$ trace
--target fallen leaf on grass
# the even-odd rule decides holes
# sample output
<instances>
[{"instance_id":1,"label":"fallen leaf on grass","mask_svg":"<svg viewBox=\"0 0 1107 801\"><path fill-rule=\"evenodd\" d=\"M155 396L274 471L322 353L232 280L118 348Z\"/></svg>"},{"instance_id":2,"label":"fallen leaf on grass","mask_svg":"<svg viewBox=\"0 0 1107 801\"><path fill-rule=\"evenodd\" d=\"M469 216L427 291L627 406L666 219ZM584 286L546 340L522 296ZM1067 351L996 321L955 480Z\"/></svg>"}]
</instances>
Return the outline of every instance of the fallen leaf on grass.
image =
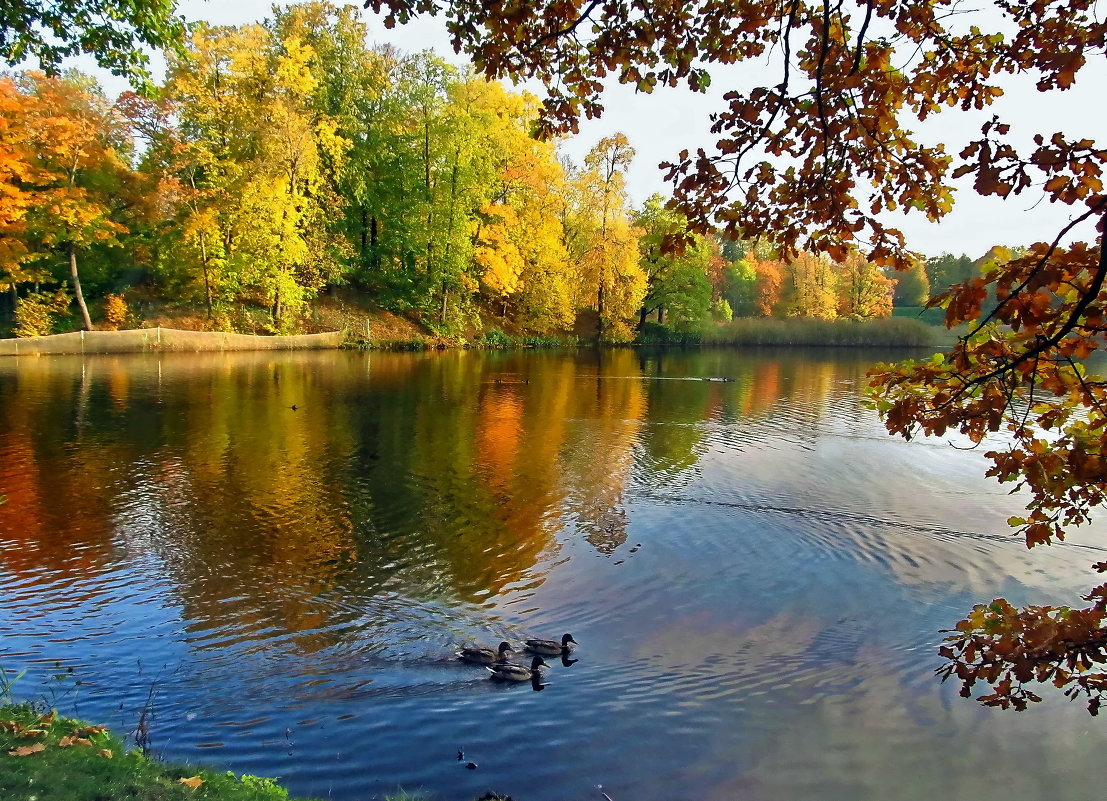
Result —
<instances>
[{"instance_id":1,"label":"fallen leaf on grass","mask_svg":"<svg viewBox=\"0 0 1107 801\"><path fill-rule=\"evenodd\" d=\"M74 735L80 737L87 737L102 733L109 729L105 726L87 726L73 731Z\"/></svg>"},{"instance_id":2,"label":"fallen leaf on grass","mask_svg":"<svg viewBox=\"0 0 1107 801\"><path fill-rule=\"evenodd\" d=\"M100 749L99 755L109 759L113 757L113 752L109 749Z\"/></svg>"},{"instance_id":3,"label":"fallen leaf on grass","mask_svg":"<svg viewBox=\"0 0 1107 801\"><path fill-rule=\"evenodd\" d=\"M190 778L180 778L178 782L193 789L198 789L205 781L198 775Z\"/></svg>"},{"instance_id":4,"label":"fallen leaf on grass","mask_svg":"<svg viewBox=\"0 0 1107 801\"><path fill-rule=\"evenodd\" d=\"M37 743L29 746L22 746L8 751L8 755L18 757L25 756L43 751L47 747L41 743Z\"/></svg>"}]
</instances>

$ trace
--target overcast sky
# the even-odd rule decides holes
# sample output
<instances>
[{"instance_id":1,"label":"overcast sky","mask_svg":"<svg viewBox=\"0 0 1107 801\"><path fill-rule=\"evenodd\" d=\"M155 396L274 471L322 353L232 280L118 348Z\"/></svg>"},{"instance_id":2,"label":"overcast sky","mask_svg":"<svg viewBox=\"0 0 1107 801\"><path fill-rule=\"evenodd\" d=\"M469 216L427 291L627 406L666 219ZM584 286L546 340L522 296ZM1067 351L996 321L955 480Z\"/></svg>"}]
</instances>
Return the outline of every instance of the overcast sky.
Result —
<instances>
[{"instance_id":1,"label":"overcast sky","mask_svg":"<svg viewBox=\"0 0 1107 801\"><path fill-rule=\"evenodd\" d=\"M711 147L708 114L721 108L721 95L736 81L749 84L750 67L740 67L724 70L713 68L712 92L704 96L685 89L661 89L648 96L616 85L605 96L606 114L599 120L581 120L581 133L562 147L578 164L596 141L618 130L626 134L638 155L628 175L628 189L636 206L653 192L668 194L658 163L673 159L682 148ZM964 252L974 258L984 254L993 244L1027 245L1040 240L1051 240L1073 215L1073 208L1036 202L1040 199L1033 192L1007 201L977 198L968 183L958 194L956 210L939 224L931 224L918 214L890 216L887 221L905 231L910 247L927 255ZM1024 139L1039 131L1048 136L1056 131L1095 139L1107 125L1107 117L1100 94L1107 83L1107 63L1101 59L1084 70L1074 91L1039 94L1030 81L1004 86L1008 94L992 109L982 113L946 111L919 133L927 143L945 142L954 153L994 112L1013 124L1013 133L1025 132ZM391 43L408 53L430 48L448 60L461 65L463 59L453 53L441 19L424 18L388 31L371 12L363 10L373 41ZM271 14L270 0L179 0L179 13L189 20L204 20L223 25L241 25L260 21ZM118 79L100 74L110 95L126 88ZM1094 233L1088 225L1079 238L1092 238Z\"/></svg>"}]
</instances>

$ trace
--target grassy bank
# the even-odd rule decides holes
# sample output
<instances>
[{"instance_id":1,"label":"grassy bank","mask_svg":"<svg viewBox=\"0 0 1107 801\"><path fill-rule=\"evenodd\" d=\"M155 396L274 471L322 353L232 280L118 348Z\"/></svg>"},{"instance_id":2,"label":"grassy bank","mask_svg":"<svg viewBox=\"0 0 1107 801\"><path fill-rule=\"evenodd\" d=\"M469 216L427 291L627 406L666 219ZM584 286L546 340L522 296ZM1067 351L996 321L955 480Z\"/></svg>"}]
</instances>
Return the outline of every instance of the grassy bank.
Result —
<instances>
[{"instance_id":1,"label":"grassy bank","mask_svg":"<svg viewBox=\"0 0 1107 801\"><path fill-rule=\"evenodd\" d=\"M147 757L137 750L126 751L123 741L105 728L43 711L31 704L0 704L0 800L5 801L198 801L314 801L310 799L290 799L287 791L271 779L161 762ZM427 794L402 791L385 796L385 801L431 801ZM490 791L476 801L510 801L509 797ZM5 687L0 682L0 698Z\"/></svg>"},{"instance_id":2,"label":"grassy bank","mask_svg":"<svg viewBox=\"0 0 1107 801\"><path fill-rule=\"evenodd\" d=\"M951 335L945 330L914 319L897 318L856 321L840 320L740 318L719 326L697 331L682 332L649 323L641 332L638 340L639 344L667 344L766 347L795 346L862 347L940 347L951 342Z\"/></svg>"},{"instance_id":3,"label":"grassy bank","mask_svg":"<svg viewBox=\"0 0 1107 801\"><path fill-rule=\"evenodd\" d=\"M271 780L155 761L136 750L126 751L122 741L103 727L91 725L51 713L42 714L29 704L0 706L0 797L6 801L152 801L285 801L288 792Z\"/></svg>"},{"instance_id":4,"label":"grassy bank","mask_svg":"<svg viewBox=\"0 0 1107 801\"><path fill-rule=\"evenodd\" d=\"M595 343L596 314L582 313L573 330L542 335L515 329L509 321L489 315L474 318L466 331L446 334L422 320L390 312L339 291L319 298L284 333L315 334L342 330L345 348L419 351L458 348L493 349L571 347ZM687 331L647 322L634 341L640 345L684 345L877 347L945 347L955 338L941 326L944 312L940 309L896 308L894 318L862 321L840 320L740 318L724 324L703 323ZM276 333L265 309L242 308L210 318L187 305L169 303L137 294L125 327L138 337L157 327L187 332L220 332L263 335L266 340ZM0 337L10 334L0 320ZM118 338L132 333L113 332ZM9 350L19 346L8 342ZM72 328L74 320L65 321Z\"/></svg>"}]
</instances>

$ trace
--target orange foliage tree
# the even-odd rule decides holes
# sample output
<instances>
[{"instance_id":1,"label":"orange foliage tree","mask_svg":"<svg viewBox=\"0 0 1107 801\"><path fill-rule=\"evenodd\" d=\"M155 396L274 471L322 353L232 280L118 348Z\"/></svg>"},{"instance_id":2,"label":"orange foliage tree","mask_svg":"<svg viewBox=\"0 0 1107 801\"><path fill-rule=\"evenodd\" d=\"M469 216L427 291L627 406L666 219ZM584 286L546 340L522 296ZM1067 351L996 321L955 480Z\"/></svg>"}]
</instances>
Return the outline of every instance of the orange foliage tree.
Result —
<instances>
[{"instance_id":1,"label":"orange foliage tree","mask_svg":"<svg viewBox=\"0 0 1107 801\"><path fill-rule=\"evenodd\" d=\"M1088 374L1081 360L1102 346L1107 328L1107 258L1102 241L1107 202L1103 181L1107 150L1090 138L1042 131L1025 146L997 116L953 147L923 145L906 127L945 108L986 109L1004 92L1001 83L1009 75L1031 76L1040 92L1063 92L1107 49L1107 24L1094 13L1094 0L990 0L978 14L958 13L948 0L619 0L541 0L504 6L463 0L367 0L376 11L387 7L389 26L419 13L444 13L455 44L487 75L539 78L547 87L543 128L548 133L575 129L578 117L602 114L601 92L610 78L648 93L659 84L705 90L712 65L775 59L777 74L759 86L728 89L713 120L716 151L681 152L668 166L675 202L694 224L719 226L733 236L773 238L785 259L803 248L841 261L858 248L876 265L907 269L913 258L900 231L887 225L887 211L916 210L937 221L953 208L953 180L971 176L976 194L1005 198L1033 194L1074 208L1071 222L1017 258L998 264L930 301L945 308L948 325L970 325L946 358L885 368L873 377L873 393L890 430L905 436L959 430L975 441L1003 429L1010 436L991 452L991 475L1027 490L1028 512L1011 520L1031 546L1059 539L1107 499L1107 383ZM968 615L944 648L945 674L959 678L967 695L978 680L992 685L983 703L1021 708L1038 697L1025 685L1049 680L1071 695L1086 696L1094 713L1107 686L1107 584L1089 591L1085 609L1038 607L1016 610L1001 599ZM1066 243L1078 232L1100 241Z\"/></svg>"},{"instance_id":2,"label":"orange foliage tree","mask_svg":"<svg viewBox=\"0 0 1107 801\"><path fill-rule=\"evenodd\" d=\"M27 232L39 245L59 251L68 261L70 278L85 329L92 330L91 318L83 295L78 267L78 251L96 243L115 244L118 234L127 232L126 227L112 219L112 209L109 203L113 183L128 170L118 152L122 144L113 111L101 94L79 80L50 78L40 73L28 73L26 102L29 110L35 173L27 216Z\"/></svg>"},{"instance_id":3,"label":"orange foliage tree","mask_svg":"<svg viewBox=\"0 0 1107 801\"><path fill-rule=\"evenodd\" d=\"M26 229L26 215L32 201L32 195L26 188L34 173L30 145L31 133L28 124L26 99L10 79L0 79L0 290L8 290L15 299L18 285L37 277L28 271L27 265L32 256L27 247L23 235Z\"/></svg>"}]
</instances>

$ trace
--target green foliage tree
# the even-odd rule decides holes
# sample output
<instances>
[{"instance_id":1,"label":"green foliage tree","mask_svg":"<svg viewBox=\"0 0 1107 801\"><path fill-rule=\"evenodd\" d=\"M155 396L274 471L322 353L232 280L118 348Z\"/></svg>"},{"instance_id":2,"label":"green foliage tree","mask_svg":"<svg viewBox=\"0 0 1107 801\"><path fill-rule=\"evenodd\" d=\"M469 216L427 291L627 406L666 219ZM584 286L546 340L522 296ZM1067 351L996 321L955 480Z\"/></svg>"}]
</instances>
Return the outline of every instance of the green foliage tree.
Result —
<instances>
[{"instance_id":1,"label":"green foliage tree","mask_svg":"<svg viewBox=\"0 0 1107 801\"><path fill-rule=\"evenodd\" d=\"M929 286L936 292L944 292L954 285L964 283L979 274L974 261L964 254L958 257L945 253L940 256L931 258L926 261L925 265Z\"/></svg>"},{"instance_id":2,"label":"green foliage tree","mask_svg":"<svg viewBox=\"0 0 1107 801\"><path fill-rule=\"evenodd\" d=\"M755 316L756 312L758 275L749 258L742 257L729 263L725 269L725 281L723 291L723 296L731 309L734 316L741 317L748 317Z\"/></svg>"},{"instance_id":3,"label":"green foliage tree","mask_svg":"<svg viewBox=\"0 0 1107 801\"><path fill-rule=\"evenodd\" d=\"M687 221L676 211L666 208L661 195L652 195L634 216L634 223L641 231L638 242L641 266L648 282L639 315L639 326L644 325L648 316L656 311L659 324L665 322L665 313L669 314L669 322L680 327L703 320L709 315L712 298L712 286L707 276L714 253L713 239L700 235L689 235ZM666 251L666 243L680 239L688 240L680 251Z\"/></svg>"},{"instance_id":4,"label":"green foliage tree","mask_svg":"<svg viewBox=\"0 0 1107 801\"><path fill-rule=\"evenodd\" d=\"M930 299L930 285L925 262L920 260L915 262L907 269L899 272L892 278L895 282L894 295L894 302L896 306L906 306L910 307L923 306Z\"/></svg>"},{"instance_id":5,"label":"green foliage tree","mask_svg":"<svg viewBox=\"0 0 1107 801\"><path fill-rule=\"evenodd\" d=\"M63 58L88 53L114 74L128 77L140 84L148 83L148 58L142 46L158 50L175 46L183 37L184 21L175 15L176 0L137 0L128 4L109 0L6 0L0 7L0 57L12 67L28 59L37 60L40 68L49 74L57 74Z\"/></svg>"}]
</instances>

